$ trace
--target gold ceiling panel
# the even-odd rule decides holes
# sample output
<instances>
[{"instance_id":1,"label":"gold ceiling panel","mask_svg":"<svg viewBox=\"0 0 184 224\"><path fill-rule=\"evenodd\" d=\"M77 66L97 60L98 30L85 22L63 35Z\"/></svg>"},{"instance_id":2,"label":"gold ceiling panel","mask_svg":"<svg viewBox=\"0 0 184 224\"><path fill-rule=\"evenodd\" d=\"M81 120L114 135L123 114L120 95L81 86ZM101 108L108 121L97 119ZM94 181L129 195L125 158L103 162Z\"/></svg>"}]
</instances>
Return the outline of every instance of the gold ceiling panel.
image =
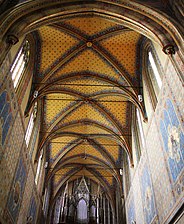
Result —
<instances>
[{"instance_id":1,"label":"gold ceiling panel","mask_svg":"<svg viewBox=\"0 0 184 224\"><path fill-rule=\"evenodd\" d=\"M110 171L104 168L102 169L97 169L97 173L98 171L102 177L107 180L107 181L112 187L113 181L113 176L110 172Z\"/></svg>"},{"instance_id":2,"label":"gold ceiling panel","mask_svg":"<svg viewBox=\"0 0 184 224\"><path fill-rule=\"evenodd\" d=\"M97 127L91 124L87 125L89 124L81 124L79 121L78 124L71 127L70 125L70 127L66 126L62 128L62 131L65 132L72 132L80 134L88 135L93 134L91 135L95 134L97 135L104 134L102 135L107 135L111 134L109 132L105 130L100 127Z\"/></svg>"},{"instance_id":3,"label":"gold ceiling panel","mask_svg":"<svg viewBox=\"0 0 184 224\"><path fill-rule=\"evenodd\" d=\"M100 152L93 148L95 147L88 145L90 144L81 143L81 145L76 147L69 152L66 156L65 158L70 156L72 155L76 155L85 153L93 155L101 159L103 159L103 157ZM59 155L59 152L65 147L66 150L67 143L68 141L68 145L72 140L77 139L73 137L60 137L53 141L54 143L51 142L51 148L50 150L51 154L51 158L53 158L58 155ZM106 140L102 138L98 138L97 141L100 144L107 150L114 160L115 162L118 158L119 152L119 147L114 141ZM73 146L75 146L75 144L71 144L71 148ZM61 140L58 140L59 139Z\"/></svg>"},{"instance_id":4,"label":"gold ceiling panel","mask_svg":"<svg viewBox=\"0 0 184 224\"><path fill-rule=\"evenodd\" d=\"M71 104L71 102L75 101L76 99L75 97L65 94L53 93L55 94L48 94L46 98L46 115L45 120L46 118L46 123L49 124L61 114L65 108Z\"/></svg>"},{"instance_id":5,"label":"gold ceiling panel","mask_svg":"<svg viewBox=\"0 0 184 224\"><path fill-rule=\"evenodd\" d=\"M65 159L70 157L73 156L78 156L80 154L86 155L87 154L97 157L97 158L102 160L103 161L107 162L106 160L101 153L92 146L88 144L86 145L81 144L81 145L76 146L76 147L67 153L63 158L65 158ZM83 156L78 158L81 159L81 157L84 161L85 160ZM71 162L72 164L72 161Z\"/></svg>"},{"instance_id":6,"label":"gold ceiling panel","mask_svg":"<svg viewBox=\"0 0 184 224\"><path fill-rule=\"evenodd\" d=\"M41 58L40 73L44 73L45 77L43 82L47 81L48 85L47 94L44 101L44 121L46 129L45 132L52 132L56 131L57 136L61 134L67 135L51 140L49 147L50 153L51 168L67 163L70 167L63 168L56 172L54 176L55 187L65 175L73 169L77 171L79 167L77 163L87 166L70 178L71 180L85 176L92 178L99 182L95 176L87 170L89 163L94 171L96 166L96 173L106 179L111 186L114 178L106 166L98 168L103 165L91 159L89 155L101 160L106 164L114 167L120 156L119 146L125 139L127 146L131 141L129 134L131 125L131 115L129 111L130 105L125 96L119 87L123 86L133 92L133 88L128 88L128 85L132 85L136 78L136 63L137 45L141 35L128 29L123 29L114 22L95 16L90 15L81 17L69 18L53 26L44 26L39 29L39 33L41 38ZM87 138L89 139L76 146L72 142L81 138ZM121 86L117 87L113 86L112 82L118 83ZM124 72L130 74L127 81ZM58 162L58 155L62 156L62 160ZM75 133L80 135L72 137ZM70 151L67 153L67 146ZM80 42L80 47L76 47ZM52 93L56 91L62 93ZM95 101L99 106L95 106ZM116 138L119 144L114 140ZM120 97L119 93L122 93Z\"/></svg>"},{"instance_id":7,"label":"gold ceiling panel","mask_svg":"<svg viewBox=\"0 0 184 224\"><path fill-rule=\"evenodd\" d=\"M77 44L79 41L73 37L67 34L62 32L55 28L48 26L44 26L39 29L39 31L42 41L42 55L40 68L40 72L43 72L50 66L67 51L73 46Z\"/></svg>"},{"instance_id":8,"label":"gold ceiling panel","mask_svg":"<svg viewBox=\"0 0 184 224\"><path fill-rule=\"evenodd\" d=\"M97 138L96 141L104 147L113 158L115 162L116 161L117 161L119 154L119 144L115 141L112 140L114 139L109 140L111 139L103 138Z\"/></svg>"},{"instance_id":9,"label":"gold ceiling panel","mask_svg":"<svg viewBox=\"0 0 184 224\"><path fill-rule=\"evenodd\" d=\"M76 74L85 71L88 75L88 72L92 72L98 74L102 74L106 75L106 76L122 82L122 77L115 71L111 65L106 63L100 56L91 49L86 49L76 57L71 60L60 69L57 73L53 75L53 79L54 78L62 77L62 74L67 74L75 72Z\"/></svg>"},{"instance_id":10,"label":"gold ceiling panel","mask_svg":"<svg viewBox=\"0 0 184 224\"><path fill-rule=\"evenodd\" d=\"M71 169L71 167L65 167L67 168L62 168L55 173L53 178L54 182L54 185L57 185L60 181L62 177L63 179L63 176L67 176L66 175Z\"/></svg>"},{"instance_id":11,"label":"gold ceiling panel","mask_svg":"<svg viewBox=\"0 0 184 224\"><path fill-rule=\"evenodd\" d=\"M113 36L107 39L101 41L100 44L107 50L111 53L113 57L119 61L129 73L132 77L135 77L136 71L136 49L138 41L141 35L138 33L134 31L126 31L126 32Z\"/></svg>"},{"instance_id":12,"label":"gold ceiling panel","mask_svg":"<svg viewBox=\"0 0 184 224\"><path fill-rule=\"evenodd\" d=\"M91 165L99 165L99 163L93 160L88 157L84 158L86 159L82 158L78 158L74 160L73 159L71 163L73 164L74 162L74 164L77 163L77 164L80 163L78 164Z\"/></svg>"},{"instance_id":13,"label":"gold ceiling panel","mask_svg":"<svg viewBox=\"0 0 184 224\"><path fill-rule=\"evenodd\" d=\"M50 157L51 159L55 158L65 146L70 143L76 139L76 137L72 137L64 136L63 137L59 137L55 139L53 139L50 143L50 149L49 147Z\"/></svg>"},{"instance_id":14,"label":"gold ceiling panel","mask_svg":"<svg viewBox=\"0 0 184 224\"><path fill-rule=\"evenodd\" d=\"M91 145L90 147L86 147L86 154L92 155L98 158L99 159L100 159L107 162L106 158L97 150L93 147Z\"/></svg>"},{"instance_id":15,"label":"gold ceiling panel","mask_svg":"<svg viewBox=\"0 0 184 224\"><path fill-rule=\"evenodd\" d=\"M93 109L93 104L85 103L79 107L74 111L67 116L61 123L62 124L71 122L77 120L82 120L87 119L100 122L101 124L106 125L110 127L112 125L107 118L106 118L98 111L94 108Z\"/></svg>"},{"instance_id":16,"label":"gold ceiling panel","mask_svg":"<svg viewBox=\"0 0 184 224\"><path fill-rule=\"evenodd\" d=\"M62 149L64 146L63 144L57 143L51 143L50 146L50 151L49 149L50 154L50 158L52 159L55 158Z\"/></svg>"},{"instance_id":17,"label":"gold ceiling panel","mask_svg":"<svg viewBox=\"0 0 184 224\"><path fill-rule=\"evenodd\" d=\"M123 101L127 101L127 99L123 97L114 95L114 97L111 93L111 95L99 98L100 104L101 104L111 113L122 126L126 125L127 121L127 102L123 102Z\"/></svg>"},{"instance_id":18,"label":"gold ceiling panel","mask_svg":"<svg viewBox=\"0 0 184 224\"><path fill-rule=\"evenodd\" d=\"M100 144L104 145L108 144L106 145L111 144L119 146L117 145L119 145L116 141L115 139L101 138L96 138L96 139Z\"/></svg>"},{"instance_id":19,"label":"gold ceiling panel","mask_svg":"<svg viewBox=\"0 0 184 224\"><path fill-rule=\"evenodd\" d=\"M112 27L116 24L115 23L109 20L106 20L100 17L96 16L87 16L85 17L77 17L70 19L68 19L65 23L70 25L80 30L84 33L91 36L102 31Z\"/></svg>"},{"instance_id":20,"label":"gold ceiling panel","mask_svg":"<svg viewBox=\"0 0 184 224\"><path fill-rule=\"evenodd\" d=\"M119 160L118 159L119 153L119 147L112 144L112 141L110 145L106 145L104 146L107 151L112 157L114 160L115 161Z\"/></svg>"},{"instance_id":21,"label":"gold ceiling panel","mask_svg":"<svg viewBox=\"0 0 184 224\"><path fill-rule=\"evenodd\" d=\"M99 80L96 78L89 77L87 78L86 79L81 77L79 80L76 76L74 79L69 81L63 82L62 81L62 86L66 84L66 87L84 94L91 95L89 94L94 94L98 92L107 90L118 89L118 87L115 87L109 83Z\"/></svg>"}]
</instances>

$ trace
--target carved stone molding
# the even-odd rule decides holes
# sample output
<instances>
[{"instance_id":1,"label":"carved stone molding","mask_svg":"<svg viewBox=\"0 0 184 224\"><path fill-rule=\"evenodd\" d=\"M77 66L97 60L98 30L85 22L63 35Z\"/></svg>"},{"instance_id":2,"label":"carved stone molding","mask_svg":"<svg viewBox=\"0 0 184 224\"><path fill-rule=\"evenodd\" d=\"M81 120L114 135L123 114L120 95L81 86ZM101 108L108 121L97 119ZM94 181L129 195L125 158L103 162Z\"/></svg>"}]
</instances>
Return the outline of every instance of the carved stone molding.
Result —
<instances>
[{"instance_id":1,"label":"carved stone molding","mask_svg":"<svg viewBox=\"0 0 184 224\"><path fill-rule=\"evenodd\" d=\"M16 35L11 34L7 36L6 41L7 43L11 45L16 45L14 44L18 43L19 40L18 37L14 36Z\"/></svg>"},{"instance_id":2,"label":"carved stone molding","mask_svg":"<svg viewBox=\"0 0 184 224\"><path fill-rule=\"evenodd\" d=\"M175 53L175 47L172 45L167 45L163 48L163 52L168 55L176 54Z\"/></svg>"}]
</instances>

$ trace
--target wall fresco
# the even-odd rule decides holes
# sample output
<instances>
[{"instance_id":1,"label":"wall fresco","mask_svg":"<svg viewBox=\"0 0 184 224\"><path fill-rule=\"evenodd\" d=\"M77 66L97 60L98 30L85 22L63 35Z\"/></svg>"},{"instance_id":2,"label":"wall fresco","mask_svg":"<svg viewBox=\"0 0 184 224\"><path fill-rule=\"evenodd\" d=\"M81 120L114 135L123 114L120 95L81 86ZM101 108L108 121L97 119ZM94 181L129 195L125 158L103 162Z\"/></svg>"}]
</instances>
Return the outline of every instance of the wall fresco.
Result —
<instances>
[{"instance_id":1,"label":"wall fresco","mask_svg":"<svg viewBox=\"0 0 184 224\"><path fill-rule=\"evenodd\" d=\"M152 122L149 128L149 129L146 141L147 145L147 153L149 161L149 166L152 179L152 183L154 191L156 209L158 214L157 219L159 219L159 223L164 223L164 220L166 216L170 214L171 208L172 207L174 206L175 202L174 196L172 190L171 182L169 176L168 171L164 157L163 147L160 140L158 139L161 139L158 128L157 123L159 123L160 117L158 114L158 118L152 120ZM159 111L163 111L161 108Z\"/></svg>"},{"instance_id":2,"label":"wall fresco","mask_svg":"<svg viewBox=\"0 0 184 224\"><path fill-rule=\"evenodd\" d=\"M11 218L11 220L14 222L12 223L16 223L16 222L18 215L22 199L25 185L26 179L26 171L24 163L22 158L20 158L17 169L15 176L15 177L12 188L10 192L7 207L8 213Z\"/></svg>"},{"instance_id":3,"label":"wall fresco","mask_svg":"<svg viewBox=\"0 0 184 224\"><path fill-rule=\"evenodd\" d=\"M130 195L129 202L128 200L127 207L127 212L128 224L129 224L133 223L136 219L135 210L134 200L133 195Z\"/></svg>"},{"instance_id":4,"label":"wall fresco","mask_svg":"<svg viewBox=\"0 0 184 224\"><path fill-rule=\"evenodd\" d=\"M30 169L30 163L26 145L24 140L25 130L23 126L24 117L23 117L17 102L17 97L9 70L10 66L10 56L7 56L1 67L0 72L0 199L0 223L15 224L22 224L26 223L27 215L30 208L31 214L36 214L38 208L40 203L38 197L36 201L31 203L30 198L32 194L35 190L33 187L34 181L34 174L32 170L32 178L27 179L27 174ZM33 215L33 223L36 223L36 215ZM26 189L26 185L28 186Z\"/></svg>"},{"instance_id":5,"label":"wall fresco","mask_svg":"<svg viewBox=\"0 0 184 224\"><path fill-rule=\"evenodd\" d=\"M10 105L9 99L8 95L6 91L5 91L1 93L0 98L0 146L4 146L5 140L9 130L11 123L12 119L12 115Z\"/></svg>"},{"instance_id":6,"label":"wall fresco","mask_svg":"<svg viewBox=\"0 0 184 224\"><path fill-rule=\"evenodd\" d=\"M6 57L1 66L0 75L0 87L1 89L3 84L4 84L7 77L9 70L11 61L10 63L11 59L10 61L10 52Z\"/></svg>"},{"instance_id":7,"label":"wall fresco","mask_svg":"<svg viewBox=\"0 0 184 224\"><path fill-rule=\"evenodd\" d=\"M27 217L27 221L32 224L35 224L36 222L37 207L36 200L34 196L32 196L30 201L30 205L29 210Z\"/></svg>"},{"instance_id":8,"label":"wall fresco","mask_svg":"<svg viewBox=\"0 0 184 224\"><path fill-rule=\"evenodd\" d=\"M170 99L167 99L164 111L163 112L163 117L160 121L160 130L161 132L164 145L164 149L166 153L169 170L173 183L175 183L179 175L183 169L184 167L184 139L184 135L179 122L172 103Z\"/></svg>"},{"instance_id":9,"label":"wall fresco","mask_svg":"<svg viewBox=\"0 0 184 224\"><path fill-rule=\"evenodd\" d=\"M152 223L156 215L156 210L155 206L154 195L152 187L151 179L149 171L149 169L146 163L145 163L140 173L140 179L141 191L143 206L144 215L145 219L145 223L148 224Z\"/></svg>"}]
</instances>

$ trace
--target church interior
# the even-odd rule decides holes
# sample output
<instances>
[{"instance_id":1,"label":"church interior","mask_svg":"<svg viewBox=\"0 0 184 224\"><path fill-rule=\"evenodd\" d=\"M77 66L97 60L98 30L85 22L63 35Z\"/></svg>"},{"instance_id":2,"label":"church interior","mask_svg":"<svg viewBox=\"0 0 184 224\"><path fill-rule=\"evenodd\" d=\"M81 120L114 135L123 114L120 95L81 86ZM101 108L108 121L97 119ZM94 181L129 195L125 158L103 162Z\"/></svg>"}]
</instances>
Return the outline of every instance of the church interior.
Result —
<instances>
[{"instance_id":1,"label":"church interior","mask_svg":"<svg viewBox=\"0 0 184 224\"><path fill-rule=\"evenodd\" d=\"M113 224L184 224L184 219L184 69L184 0L178 0L35 0L0 0L0 195L0 224Z\"/></svg>"}]
</instances>

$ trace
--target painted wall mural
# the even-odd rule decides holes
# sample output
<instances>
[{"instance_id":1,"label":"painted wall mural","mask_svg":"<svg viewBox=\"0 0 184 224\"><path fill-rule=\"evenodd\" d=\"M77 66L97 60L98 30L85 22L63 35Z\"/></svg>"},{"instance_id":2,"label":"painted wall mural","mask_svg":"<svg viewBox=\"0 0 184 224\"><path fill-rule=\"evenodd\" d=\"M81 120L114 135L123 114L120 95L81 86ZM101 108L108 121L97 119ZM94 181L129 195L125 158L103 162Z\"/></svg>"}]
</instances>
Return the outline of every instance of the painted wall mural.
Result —
<instances>
[{"instance_id":1,"label":"painted wall mural","mask_svg":"<svg viewBox=\"0 0 184 224\"><path fill-rule=\"evenodd\" d=\"M29 213L28 211L27 219L27 223L35 224L36 222L37 207L36 200L33 194L30 201Z\"/></svg>"},{"instance_id":2,"label":"painted wall mural","mask_svg":"<svg viewBox=\"0 0 184 224\"><path fill-rule=\"evenodd\" d=\"M149 171L149 169L146 163L145 163L141 170L140 175L141 194L142 196L143 210L145 219L145 223L148 224L152 223L154 219L156 216L156 210L155 206L154 195L152 186L151 179Z\"/></svg>"},{"instance_id":3,"label":"painted wall mural","mask_svg":"<svg viewBox=\"0 0 184 224\"><path fill-rule=\"evenodd\" d=\"M167 99L166 102L165 107L162 118L160 121L160 129L164 145L164 149L166 153L166 156L169 170L173 183L175 183L180 174L184 167L184 134L182 130L173 105L170 99Z\"/></svg>"},{"instance_id":4,"label":"painted wall mural","mask_svg":"<svg viewBox=\"0 0 184 224\"><path fill-rule=\"evenodd\" d=\"M26 179L26 171L24 163L22 158L20 158L15 176L15 177L12 188L10 192L8 201L7 206L8 213L11 218L12 222L15 223L17 223L16 222L20 208L21 203L23 195Z\"/></svg>"},{"instance_id":5,"label":"painted wall mural","mask_svg":"<svg viewBox=\"0 0 184 224\"><path fill-rule=\"evenodd\" d=\"M0 146L3 147L5 142L6 137L8 133L11 124L12 118L11 108L10 106L9 97L7 93L7 91L5 91L1 93L0 98Z\"/></svg>"},{"instance_id":6,"label":"painted wall mural","mask_svg":"<svg viewBox=\"0 0 184 224\"><path fill-rule=\"evenodd\" d=\"M128 224L133 224L134 222L135 220L136 222L135 210L134 199L132 194L131 193L128 204L127 205L127 210Z\"/></svg>"},{"instance_id":7,"label":"painted wall mural","mask_svg":"<svg viewBox=\"0 0 184 224\"><path fill-rule=\"evenodd\" d=\"M3 84L4 84L7 77L8 76L11 62L11 57L9 52L6 57L1 66L0 75L0 89L2 89Z\"/></svg>"}]
</instances>

